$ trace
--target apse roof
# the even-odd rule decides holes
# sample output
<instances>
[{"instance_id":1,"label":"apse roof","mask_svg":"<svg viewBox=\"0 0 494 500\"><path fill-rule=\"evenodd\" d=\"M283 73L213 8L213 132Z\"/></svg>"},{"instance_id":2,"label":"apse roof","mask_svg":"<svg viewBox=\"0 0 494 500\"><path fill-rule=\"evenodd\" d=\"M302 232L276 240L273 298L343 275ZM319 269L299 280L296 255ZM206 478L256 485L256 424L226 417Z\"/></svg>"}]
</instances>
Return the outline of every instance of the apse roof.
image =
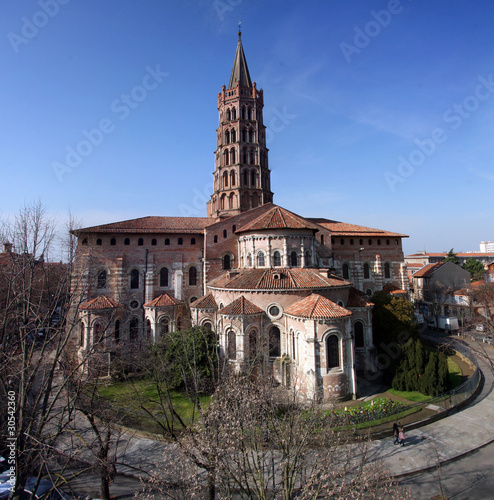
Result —
<instances>
[{"instance_id":1,"label":"apse roof","mask_svg":"<svg viewBox=\"0 0 494 500\"><path fill-rule=\"evenodd\" d=\"M79 308L83 310L96 310L113 309L121 307L125 307L123 305L118 303L111 298L105 295L101 295L91 300L81 304Z\"/></svg>"},{"instance_id":2,"label":"apse roof","mask_svg":"<svg viewBox=\"0 0 494 500\"><path fill-rule=\"evenodd\" d=\"M272 208L236 231L237 233L249 231L276 229L311 229L315 231L319 230L316 224L281 207L274 205Z\"/></svg>"},{"instance_id":3,"label":"apse roof","mask_svg":"<svg viewBox=\"0 0 494 500\"><path fill-rule=\"evenodd\" d=\"M211 288L237 290L285 290L308 289L320 289L350 286L350 282L330 273L328 270L323 270L308 268L261 268L257 269L242 269L231 271L215 279L207 285Z\"/></svg>"},{"instance_id":4,"label":"apse roof","mask_svg":"<svg viewBox=\"0 0 494 500\"><path fill-rule=\"evenodd\" d=\"M193 308L200 309L217 309L218 306L211 293L210 293L206 295L198 299L198 300L191 304L192 309Z\"/></svg>"},{"instance_id":5,"label":"apse roof","mask_svg":"<svg viewBox=\"0 0 494 500\"><path fill-rule=\"evenodd\" d=\"M346 317L352 315L352 312L336 304L330 300L320 295L314 293L285 309L285 314L309 319L330 319Z\"/></svg>"},{"instance_id":6,"label":"apse roof","mask_svg":"<svg viewBox=\"0 0 494 500\"><path fill-rule=\"evenodd\" d=\"M237 299L231 303L220 310L219 314L231 316L250 315L254 315L264 313L264 311L242 296Z\"/></svg>"},{"instance_id":7,"label":"apse roof","mask_svg":"<svg viewBox=\"0 0 494 500\"><path fill-rule=\"evenodd\" d=\"M148 303L144 304L144 307L159 307L174 306L183 305L183 301L181 301L173 297L166 293L160 295Z\"/></svg>"}]
</instances>

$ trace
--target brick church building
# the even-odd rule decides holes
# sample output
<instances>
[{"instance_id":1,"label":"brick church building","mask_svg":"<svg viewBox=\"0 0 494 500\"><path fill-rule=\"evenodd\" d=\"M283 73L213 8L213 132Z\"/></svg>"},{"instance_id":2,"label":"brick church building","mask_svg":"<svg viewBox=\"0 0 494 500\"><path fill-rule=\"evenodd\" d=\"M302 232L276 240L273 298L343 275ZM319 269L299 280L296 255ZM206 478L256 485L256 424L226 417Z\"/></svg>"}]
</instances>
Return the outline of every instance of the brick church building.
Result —
<instances>
[{"instance_id":1,"label":"brick church building","mask_svg":"<svg viewBox=\"0 0 494 500\"><path fill-rule=\"evenodd\" d=\"M375 359L372 331L372 306L367 297L382 289L401 293L408 292L408 282L402 247L402 234L319 218L305 218L273 203L263 112L263 91L251 80L239 33L238 44L228 87L223 86L218 96L219 122L215 155L214 190L206 208L207 217L146 217L85 228L74 232L78 239L74 276L75 287L79 297L77 343L81 354L103 338L104 349L125 351L153 342L166 332L196 325L205 326L217 333L222 355L238 369L253 363L280 383L307 397L321 399L356 396L358 372L373 371Z\"/></svg>"}]
</instances>

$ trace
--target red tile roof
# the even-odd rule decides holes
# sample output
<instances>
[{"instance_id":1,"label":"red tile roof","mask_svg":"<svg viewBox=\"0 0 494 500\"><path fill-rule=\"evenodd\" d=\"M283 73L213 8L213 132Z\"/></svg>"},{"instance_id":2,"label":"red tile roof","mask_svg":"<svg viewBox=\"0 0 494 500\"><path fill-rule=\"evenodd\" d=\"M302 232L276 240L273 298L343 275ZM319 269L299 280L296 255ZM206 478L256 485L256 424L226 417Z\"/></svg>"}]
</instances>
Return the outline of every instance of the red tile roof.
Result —
<instances>
[{"instance_id":1,"label":"red tile roof","mask_svg":"<svg viewBox=\"0 0 494 500\"><path fill-rule=\"evenodd\" d=\"M391 283L386 283L383 288L383 291L390 294L395 295L406 295L407 293L405 290L401 289L395 285Z\"/></svg>"},{"instance_id":2,"label":"red tile roof","mask_svg":"<svg viewBox=\"0 0 494 500\"><path fill-rule=\"evenodd\" d=\"M349 293L347 307L372 307L374 304L368 300L365 293L351 286Z\"/></svg>"},{"instance_id":3,"label":"red tile roof","mask_svg":"<svg viewBox=\"0 0 494 500\"><path fill-rule=\"evenodd\" d=\"M144 307L158 307L175 306L182 305L185 303L173 297L166 293L165 294L160 295L150 302L145 304L144 303Z\"/></svg>"},{"instance_id":4,"label":"red tile roof","mask_svg":"<svg viewBox=\"0 0 494 500\"><path fill-rule=\"evenodd\" d=\"M235 232L239 233L249 231L254 231L272 229L311 229L315 231L319 230L317 226L308 220L301 217L281 207L275 205L268 211L240 228Z\"/></svg>"},{"instance_id":5,"label":"red tile roof","mask_svg":"<svg viewBox=\"0 0 494 500\"><path fill-rule=\"evenodd\" d=\"M205 227L214 223L214 220L206 217L171 217L150 216L140 218L84 228L73 231L74 234L78 236L82 234L91 233L196 233L202 233Z\"/></svg>"},{"instance_id":6,"label":"red tile roof","mask_svg":"<svg viewBox=\"0 0 494 500\"><path fill-rule=\"evenodd\" d=\"M357 237L359 236L374 237L409 237L406 235L387 231L363 226L357 225L321 218L309 218L307 219L329 230L333 236L353 236Z\"/></svg>"},{"instance_id":7,"label":"red tile roof","mask_svg":"<svg viewBox=\"0 0 494 500\"><path fill-rule=\"evenodd\" d=\"M106 295L102 295L80 305L79 308L83 310L103 310L110 309L121 308L125 307Z\"/></svg>"},{"instance_id":8,"label":"red tile roof","mask_svg":"<svg viewBox=\"0 0 494 500\"><path fill-rule=\"evenodd\" d=\"M191 304L191 308L202 309L217 309L218 307L216 302L213 297L211 293L210 293L206 295L198 299L198 300Z\"/></svg>"},{"instance_id":9,"label":"red tile roof","mask_svg":"<svg viewBox=\"0 0 494 500\"><path fill-rule=\"evenodd\" d=\"M345 317L352 315L352 312L336 304L330 300L317 294L314 293L304 299L295 303L285 310L285 314L297 317L312 319L331 319Z\"/></svg>"},{"instance_id":10,"label":"red tile roof","mask_svg":"<svg viewBox=\"0 0 494 500\"><path fill-rule=\"evenodd\" d=\"M262 314L264 311L246 299L242 296L237 299L231 303L220 310L219 313L223 315L233 316Z\"/></svg>"},{"instance_id":11,"label":"red tile roof","mask_svg":"<svg viewBox=\"0 0 494 500\"><path fill-rule=\"evenodd\" d=\"M440 268L446 264L447 263L441 262L439 263L435 263L429 264L423 267L412 275L413 278L426 278L431 276Z\"/></svg>"},{"instance_id":12,"label":"red tile roof","mask_svg":"<svg viewBox=\"0 0 494 500\"><path fill-rule=\"evenodd\" d=\"M208 287L214 289L255 290L282 290L305 289L322 289L336 287L342 287L351 286L350 282L330 273L326 270L320 270L309 268L272 268L264 269L240 269L237 271L226 273L209 283Z\"/></svg>"}]
</instances>

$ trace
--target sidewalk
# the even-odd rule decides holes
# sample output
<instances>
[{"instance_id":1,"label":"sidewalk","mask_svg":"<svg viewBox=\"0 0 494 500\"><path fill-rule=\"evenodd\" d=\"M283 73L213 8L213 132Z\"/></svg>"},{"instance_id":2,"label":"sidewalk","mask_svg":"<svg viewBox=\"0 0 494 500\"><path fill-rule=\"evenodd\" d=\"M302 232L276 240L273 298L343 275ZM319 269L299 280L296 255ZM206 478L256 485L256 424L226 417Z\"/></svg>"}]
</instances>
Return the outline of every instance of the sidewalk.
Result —
<instances>
[{"instance_id":1,"label":"sidewalk","mask_svg":"<svg viewBox=\"0 0 494 500\"><path fill-rule=\"evenodd\" d=\"M382 460L392 476L399 477L430 468L462 456L483 446L494 440L494 419L490 416L494 415L494 377L486 363L480 359L479 364L483 372L483 387L475 399L467 406L458 412L438 421L406 433L406 446L393 445L394 437L389 437L372 441L369 445L370 455L374 460ZM122 452L119 461L131 465L118 467L118 472L138 476L137 470L150 471L154 469L156 464L164 461L163 454L168 453L172 461L175 453L175 445L137 436L124 435L120 444Z\"/></svg>"},{"instance_id":2,"label":"sidewalk","mask_svg":"<svg viewBox=\"0 0 494 500\"><path fill-rule=\"evenodd\" d=\"M393 444L393 437L372 441L371 446L374 456L383 460L391 475L398 477L434 467L442 463L458 458L487 444L494 440L494 393L494 377L486 362L479 358L479 365L483 373L483 386L481 391L471 403L460 411L438 421L406 433L406 446L402 447Z\"/></svg>"}]
</instances>

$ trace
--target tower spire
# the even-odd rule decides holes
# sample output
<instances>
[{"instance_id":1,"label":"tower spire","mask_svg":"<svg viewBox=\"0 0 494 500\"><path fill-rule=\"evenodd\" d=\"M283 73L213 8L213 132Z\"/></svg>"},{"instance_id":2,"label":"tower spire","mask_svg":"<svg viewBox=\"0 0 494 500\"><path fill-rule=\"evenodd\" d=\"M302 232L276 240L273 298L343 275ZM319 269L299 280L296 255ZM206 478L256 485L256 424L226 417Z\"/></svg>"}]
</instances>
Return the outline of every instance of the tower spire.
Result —
<instances>
[{"instance_id":1,"label":"tower spire","mask_svg":"<svg viewBox=\"0 0 494 500\"><path fill-rule=\"evenodd\" d=\"M268 164L268 150L266 146L266 128L263 123L263 90L256 87L256 83L251 81L241 42L241 31L239 22L238 41L235 59L228 89L224 85L218 97L219 125L217 131L217 147L215 154L214 190L207 208L208 217L213 217L219 219L232 216L273 201L273 194L270 188L270 172Z\"/></svg>"},{"instance_id":2,"label":"tower spire","mask_svg":"<svg viewBox=\"0 0 494 500\"><path fill-rule=\"evenodd\" d=\"M228 88L229 89L235 88L237 85L237 81L239 81L241 87L247 88L252 87L252 83L249 72L241 40L241 22L239 22L238 37L238 42L233 66L229 83Z\"/></svg>"}]
</instances>

